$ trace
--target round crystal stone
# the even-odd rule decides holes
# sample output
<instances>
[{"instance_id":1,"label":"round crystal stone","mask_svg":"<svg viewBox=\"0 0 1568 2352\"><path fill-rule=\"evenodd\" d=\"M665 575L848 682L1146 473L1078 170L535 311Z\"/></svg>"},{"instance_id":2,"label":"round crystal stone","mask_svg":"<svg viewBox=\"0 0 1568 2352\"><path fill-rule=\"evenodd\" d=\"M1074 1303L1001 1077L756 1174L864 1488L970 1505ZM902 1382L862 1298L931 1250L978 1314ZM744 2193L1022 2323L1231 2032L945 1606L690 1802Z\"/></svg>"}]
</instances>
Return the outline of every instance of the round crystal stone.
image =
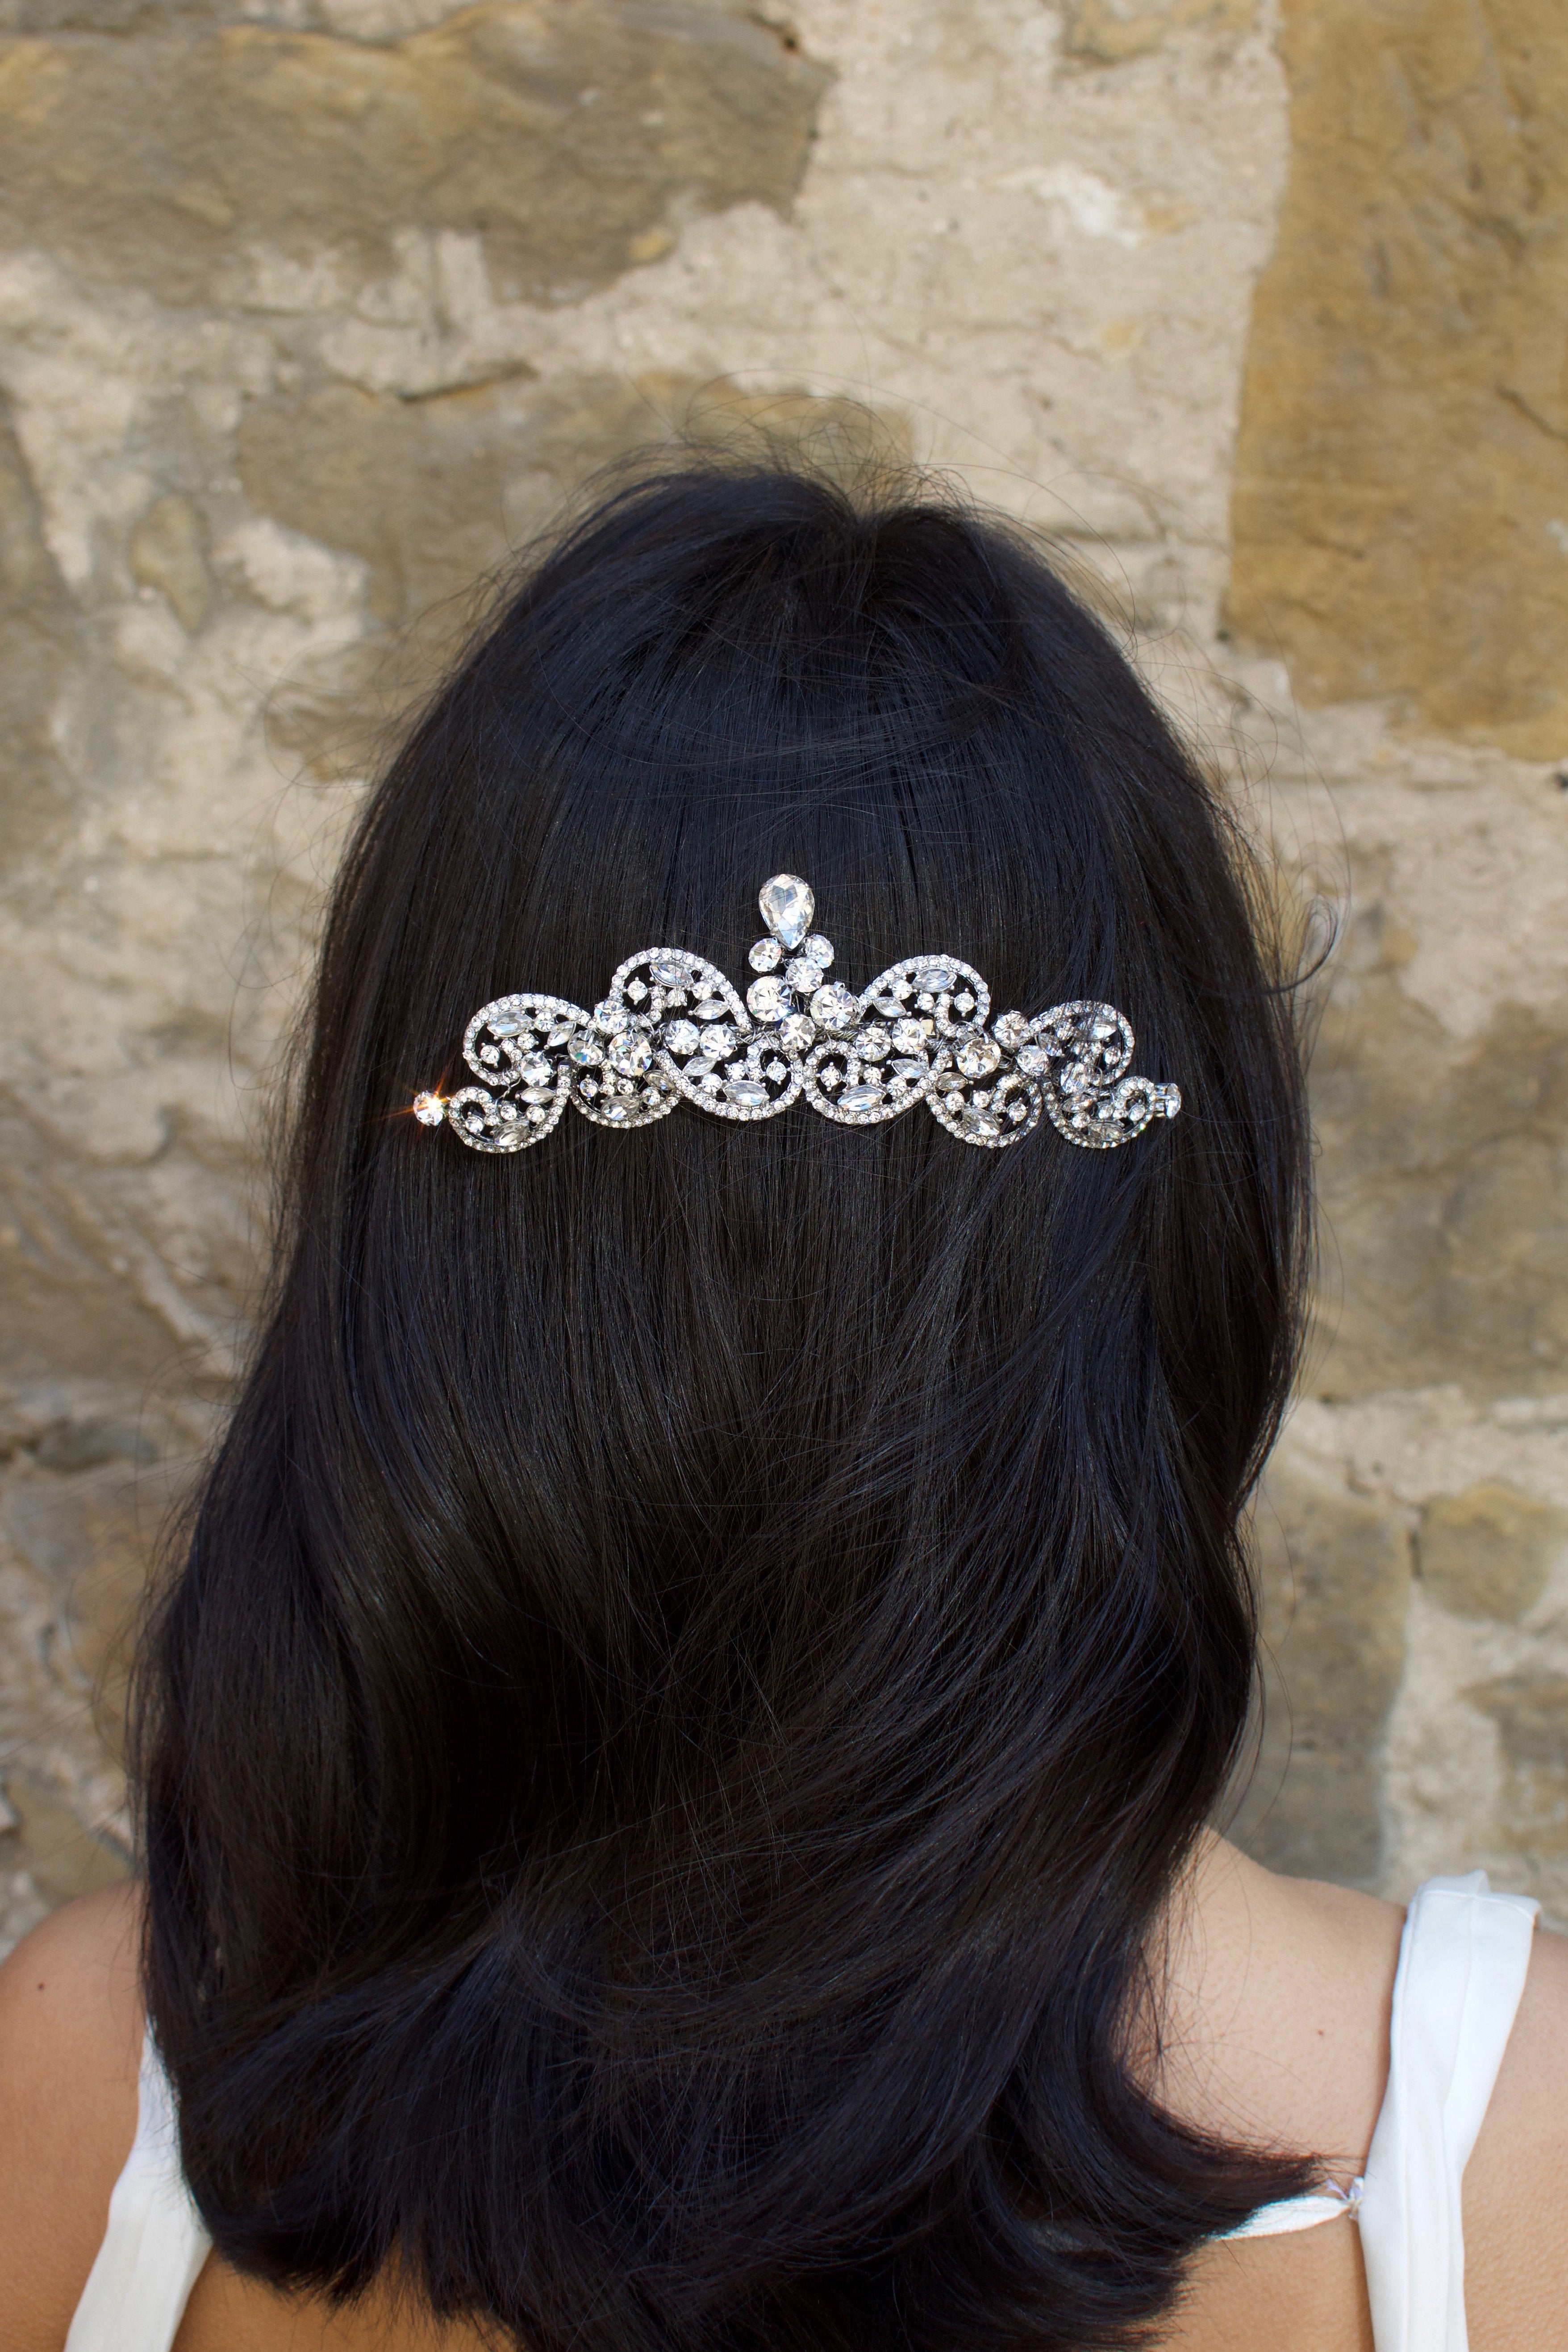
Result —
<instances>
[{"instance_id":1,"label":"round crystal stone","mask_svg":"<svg viewBox=\"0 0 1568 2352\"><path fill-rule=\"evenodd\" d=\"M749 963L753 971L763 973L775 970L782 959L784 950L778 940L770 937L755 942L749 951Z\"/></svg>"},{"instance_id":2,"label":"round crystal stone","mask_svg":"<svg viewBox=\"0 0 1568 2352\"><path fill-rule=\"evenodd\" d=\"M1068 1066L1062 1073L1058 1082L1061 1092L1072 1097L1083 1092L1089 1083L1089 1073L1086 1066L1079 1062Z\"/></svg>"},{"instance_id":3,"label":"round crystal stone","mask_svg":"<svg viewBox=\"0 0 1568 2352\"><path fill-rule=\"evenodd\" d=\"M862 1062L878 1063L886 1060L892 1048L892 1041L886 1028L873 1024L864 1029L857 1042L857 1051Z\"/></svg>"},{"instance_id":4,"label":"round crystal stone","mask_svg":"<svg viewBox=\"0 0 1568 2352\"><path fill-rule=\"evenodd\" d=\"M682 1056L698 1052L700 1043L700 1034L695 1024L687 1019L677 1019L667 1024L663 1033L665 1045L671 1053Z\"/></svg>"},{"instance_id":5,"label":"round crystal stone","mask_svg":"<svg viewBox=\"0 0 1568 2352\"><path fill-rule=\"evenodd\" d=\"M1005 1050L1015 1052L1028 1041L1030 1034L1026 1019L1017 1011L1009 1011L999 1015L992 1024L994 1036Z\"/></svg>"},{"instance_id":6,"label":"round crystal stone","mask_svg":"<svg viewBox=\"0 0 1568 2352\"><path fill-rule=\"evenodd\" d=\"M738 1108L757 1108L764 1107L769 1099L767 1087L760 1081L742 1079L727 1083L723 1090L728 1100Z\"/></svg>"},{"instance_id":7,"label":"round crystal stone","mask_svg":"<svg viewBox=\"0 0 1568 2352\"><path fill-rule=\"evenodd\" d=\"M816 1041L816 1027L809 1015L796 1011L785 1016L779 1030L782 1042L792 1050L805 1051Z\"/></svg>"},{"instance_id":8,"label":"round crystal stone","mask_svg":"<svg viewBox=\"0 0 1568 2352\"><path fill-rule=\"evenodd\" d=\"M530 1085L548 1087L552 1083L554 1074L552 1066L546 1056L535 1054L521 1063L520 1074L522 1079Z\"/></svg>"},{"instance_id":9,"label":"round crystal stone","mask_svg":"<svg viewBox=\"0 0 1568 2352\"><path fill-rule=\"evenodd\" d=\"M814 934L805 940L801 952L821 970L826 971L834 961L834 950L831 942L825 935Z\"/></svg>"},{"instance_id":10,"label":"round crystal stone","mask_svg":"<svg viewBox=\"0 0 1568 2352\"><path fill-rule=\"evenodd\" d=\"M1106 1041L1119 1034L1120 1024L1113 1018L1102 1014L1096 1017L1092 1024L1092 1034L1097 1041Z\"/></svg>"},{"instance_id":11,"label":"round crystal stone","mask_svg":"<svg viewBox=\"0 0 1568 2352\"><path fill-rule=\"evenodd\" d=\"M790 986L807 996L822 984L822 968L803 952L793 959L785 967L784 977Z\"/></svg>"},{"instance_id":12,"label":"round crystal stone","mask_svg":"<svg viewBox=\"0 0 1568 2352\"><path fill-rule=\"evenodd\" d=\"M626 1027L629 1018L625 1007L615 1000L607 998L595 1006L593 1017L595 1024L605 1035L613 1035Z\"/></svg>"},{"instance_id":13,"label":"round crystal stone","mask_svg":"<svg viewBox=\"0 0 1568 2352\"><path fill-rule=\"evenodd\" d=\"M665 956L656 958L650 962L649 971L653 982L662 988L680 987L685 984L689 976L685 966L671 957Z\"/></svg>"},{"instance_id":14,"label":"round crystal stone","mask_svg":"<svg viewBox=\"0 0 1568 2352\"><path fill-rule=\"evenodd\" d=\"M718 1022L703 1027L700 1036L701 1048L706 1055L721 1056L729 1051L733 1040L733 1033L727 1024ZM700 1013L710 1008L700 1008Z\"/></svg>"},{"instance_id":15,"label":"round crystal stone","mask_svg":"<svg viewBox=\"0 0 1568 2352\"><path fill-rule=\"evenodd\" d=\"M858 1015L858 1001L849 991L838 983L830 982L816 990L810 1003L811 1017L817 1026L833 1034L842 1034L854 1026Z\"/></svg>"},{"instance_id":16,"label":"round crystal stone","mask_svg":"<svg viewBox=\"0 0 1568 2352\"><path fill-rule=\"evenodd\" d=\"M616 1036L609 1048L609 1059L613 1067L624 1076L640 1076L650 1067L653 1060L653 1049L650 1038L642 1031L626 1030Z\"/></svg>"},{"instance_id":17,"label":"round crystal stone","mask_svg":"<svg viewBox=\"0 0 1568 2352\"><path fill-rule=\"evenodd\" d=\"M910 1016L900 1019L894 1024L890 1034L892 1045L901 1052L912 1053L923 1050L931 1027L930 1022Z\"/></svg>"},{"instance_id":18,"label":"round crystal stone","mask_svg":"<svg viewBox=\"0 0 1568 2352\"><path fill-rule=\"evenodd\" d=\"M445 1106L440 1097L433 1092L424 1091L416 1096L413 1105L414 1115L420 1123L428 1126L439 1125L445 1117Z\"/></svg>"},{"instance_id":19,"label":"round crystal stone","mask_svg":"<svg viewBox=\"0 0 1568 2352\"><path fill-rule=\"evenodd\" d=\"M776 977L766 975L753 982L747 991L746 1003L753 1016L762 1021L772 1021L779 1016L786 1001L783 986Z\"/></svg>"},{"instance_id":20,"label":"round crystal stone","mask_svg":"<svg viewBox=\"0 0 1568 2352\"><path fill-rule=\"evenodd\" d=\"M569 1058L579 1066L592 1066L599 1065L603 1059L602 1049L596 1041L585 1033L578 1033L567 1048Z\"/></svg>"},{"instance_id":21,"label":"round crystal stone","mask_svg":"<svg viewBox=\"0 0 1568 2352\"><path fill-rule=\"evenodd\" d=\"M837 1097L837 1106L840 1110L855 1113L861 1113L883 1108L885 1100L885 1093L881 1084L865 1083L849 1087Z\"/></svg>"},{"instance_id":22,"label":"round crystal stone","mask_svg":"<svg viewBox=\"0 0 1568 2352\"><path fill-rule=\"evenodd\" d=\"M1002 1057L1001 1049L994 1040L979 1031L970 1031L960 1035L954 1045L954 1060L957 1067L965 1076L979 1077L988 1075L997 1067Z\"/></svg>"},{"instance_id":23,"label":"round crystal stone","mask_svg":"<svg viewBox=\"0 0 1568 2352\"><path fill-rule=\"evenodd\" d=\"M1018 1047L1016 1057L1018 1069L1031 1077L1045 1076L1050 1066L1050 1057L1045 1048L1037 1043L1029 1043Z\"/></svg>"}]
</instances>

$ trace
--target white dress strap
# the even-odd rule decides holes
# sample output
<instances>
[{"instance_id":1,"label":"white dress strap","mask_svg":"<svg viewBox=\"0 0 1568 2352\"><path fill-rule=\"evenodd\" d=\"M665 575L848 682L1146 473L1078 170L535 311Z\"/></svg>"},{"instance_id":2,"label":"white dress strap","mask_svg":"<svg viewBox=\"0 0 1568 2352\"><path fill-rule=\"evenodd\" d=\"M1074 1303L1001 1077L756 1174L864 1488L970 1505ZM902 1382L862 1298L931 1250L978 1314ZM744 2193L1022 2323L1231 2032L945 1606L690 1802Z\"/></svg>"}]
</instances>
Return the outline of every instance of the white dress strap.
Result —
<instances>
[{"instance_id":1,"label":"white dress strap","mask_svg":"<svg viewBox=\"0 0 1568 2352\"><path fill-rule=\"evenodd\" d=\"M1489 1892L1484 1872L1434 1879L1419 1887L1407 1911L1394 1993L1388 2085L1372 2143L1358 2213L1376 2352L1467 2352L1461 2180L1492 2094L1529 1969L1537 1904L1529 1898Z\"/></svg>"},{"instance_id":2,"label":"white dress strap","mask_svg":"<svg viewBox=\"0 0 1568 2352\"><path fill-rule=\"evenodd\" d=\"M144 2037L139 2079L138 2123L134 2142L110 2196L107 2231L71 2323L64 2352L170 2352L189 2297L211 2243L182 2178L172 2094L150 2032Z\"/></svg>"}]
</instances>

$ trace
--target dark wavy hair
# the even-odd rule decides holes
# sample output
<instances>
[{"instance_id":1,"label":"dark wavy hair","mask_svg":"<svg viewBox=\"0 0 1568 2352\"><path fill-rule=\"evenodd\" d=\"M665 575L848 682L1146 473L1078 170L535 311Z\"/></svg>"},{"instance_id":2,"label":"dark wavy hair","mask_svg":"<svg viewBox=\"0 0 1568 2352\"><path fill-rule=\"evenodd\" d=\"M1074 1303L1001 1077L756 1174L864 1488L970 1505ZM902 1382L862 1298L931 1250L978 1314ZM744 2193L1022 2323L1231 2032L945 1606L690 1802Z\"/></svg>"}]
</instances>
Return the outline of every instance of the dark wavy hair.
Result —
<instances>
[{"instance_id":1,"label":"dark wavy hair","mask_svg":"<svg viewBox=\"0 0 1568 2352\"><path fill-rule=\"evenodd\" d=\"M1132 2343L1168 2308L1194 2245L1310 2177L1306 2161L1218 2145L1163 2114L1132 2051L1164 1906L1237 1759L1253 1684L1256 1622L1238 1520L1275 1431L1297 1353L1309 1200L1300 1053L1258 873L1233 822L1110 637L1024 534L920 483L851 490L784 464L684 460L621 481L530 566L371 793L334 888L290 1131L274 1276L255 1357L142 1652L135 1739L149 1898L146 1998L179 2101L184 2169L220 2252L245 2273L351 2297L381 2273L539 2352L1029 2352ZM999 1007L1107 998L1131 1016L1142 1071L1179 1082L1186 1108L1121 1150L1073 1150L1047 1124L1005 1151L961 1144L922 1111L867 1129L795 1112L739 1127L688 1110L620 1135L570 1116L539 1149L489 1159L406 1116L414 1090L442 1079L474 1007L519 986L595 1003L620 958L647 942L695 949L743 978L759 883L780 867L805 874L857 986L901 956L946 949L985 972Z\"/></svg>"}]
</instances>

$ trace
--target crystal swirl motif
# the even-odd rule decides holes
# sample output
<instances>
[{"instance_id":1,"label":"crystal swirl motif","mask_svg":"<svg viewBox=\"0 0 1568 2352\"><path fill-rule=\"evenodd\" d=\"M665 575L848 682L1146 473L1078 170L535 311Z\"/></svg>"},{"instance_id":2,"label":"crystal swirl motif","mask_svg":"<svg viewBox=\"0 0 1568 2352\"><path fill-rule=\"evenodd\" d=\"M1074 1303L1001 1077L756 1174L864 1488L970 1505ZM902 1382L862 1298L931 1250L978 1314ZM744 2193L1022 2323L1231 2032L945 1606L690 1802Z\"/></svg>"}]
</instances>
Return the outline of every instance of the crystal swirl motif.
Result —
<instances>
[{"instance_id":1,"label":"crystal swirl motif","mask_svg":"<svg viewBox=\"0 0 1568 2352\"><path fill-rule=\"evenodd\" d=\"M1127 1019L1110 1004L1062 1003L1028 1019L1013 1010L992 1018L989 988L973 966L943 954L906 958L856 993L828 975L835 949L812 930L814 894L797 876L773 876L758 895L767 934L749 950L753 977L743 999L717 967L688 950L650 948L626 959L591 1013L561 998L524 992L499 998L475 1013L464 1034L463 1057L479 1083L415 1098L414 1116L427 1127L447 1123L465 1144L480 1151L515 1152L549 1135L567 1106L604 1127L639 1128L665 1116L683 1098L715 1115L742 1122L770 1118L803 1096L820 1115L843 1125L878 1125L922 1103L960 1140L994 1150L1020 1140L1046 1116L1068 1141L1087 1149L1112 1149L1181 1109L1179 1087L1128 1075L1135 1038Z\"/></svg>"}]
</instances>

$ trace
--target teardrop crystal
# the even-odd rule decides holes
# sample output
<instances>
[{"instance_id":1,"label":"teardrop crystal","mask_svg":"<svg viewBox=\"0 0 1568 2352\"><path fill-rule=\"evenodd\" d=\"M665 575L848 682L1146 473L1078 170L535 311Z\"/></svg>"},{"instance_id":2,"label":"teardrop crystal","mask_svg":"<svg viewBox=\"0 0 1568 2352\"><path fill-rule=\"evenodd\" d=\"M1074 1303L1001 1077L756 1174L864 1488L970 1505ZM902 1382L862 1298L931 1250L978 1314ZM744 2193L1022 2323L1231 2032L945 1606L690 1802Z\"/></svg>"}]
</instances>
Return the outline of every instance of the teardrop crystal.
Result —
<instances>
[{"instance_id":1,"label":"teardrop crystal","mask_svg":"<svg viewBox=\"0 0 1568 2352\"><path fill-rule=\"evenodd\" d=\"M808 932L815 914L815 898L810 887L801 877L782 873L767 880L759 893L759 908L768 929L787 950L798 947Z\"/></svg>"}]
</instances>

